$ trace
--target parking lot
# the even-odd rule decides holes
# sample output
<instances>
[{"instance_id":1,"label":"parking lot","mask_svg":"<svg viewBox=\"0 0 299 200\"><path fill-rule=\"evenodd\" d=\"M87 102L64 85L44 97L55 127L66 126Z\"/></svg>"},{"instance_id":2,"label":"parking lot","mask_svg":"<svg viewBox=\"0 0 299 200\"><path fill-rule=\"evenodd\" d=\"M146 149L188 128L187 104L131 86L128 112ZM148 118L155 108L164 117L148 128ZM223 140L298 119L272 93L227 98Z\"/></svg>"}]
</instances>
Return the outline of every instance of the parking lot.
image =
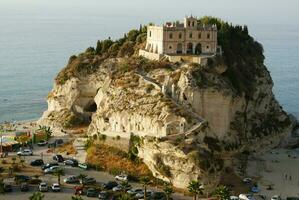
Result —
<instances>
[{"instance_id":1,"label":"parking lot","mask_svg":"<svg viewBox=\"0 0 299 200\"><path fill-rule=\"evenodd\" d=\"M57 200L61 200L70 199L74 194L74 188L75 184L66 184L63 182L64 178L74 175L84 174L95 179L99 185L111 181L115 181L115 177L106 172L91 170L93 169L86 170L76 167L66 166L62 163L58 163L64 170L65 174L61 178L61 192L54 193L50 190L44 193L45 195L45 199L49 199L53 200L54 197ZM33 192L38 191L38 187L36 184L35 186L31 185L28 192L21 192L19 186L14 185L14 178L5 179L5 183L10 183L13 187L13 192L7 193L3 196L0 196L0 200L20 200L29 199ZM31 161L38 159L43 159L45 163L53 162L54 153L49 152L47 147L40 147L34 144L33 149L33 156L21 156L25 159L25 163L30 164ZM39 177L42 181L42 182L46 182L49 186L54 183L57 183L57 176L55 176L50 174L46 174ZM187 197L178 193L172 195L174 199L183 200L193 199L191 197ZM142 185L139 183L129 181L129 184L134 188L142 188ZM150 188L149 186L148 190L157 191L157 188ZM72 158L72 156L63 155L63 157L68 158ZM84 196L83 199L94 199L96 198L91 198ZM10 153L9 157L16 155L16 153ZM35 168L40 169L40 167L38 166Z\"/></svg>"}]
</instances>

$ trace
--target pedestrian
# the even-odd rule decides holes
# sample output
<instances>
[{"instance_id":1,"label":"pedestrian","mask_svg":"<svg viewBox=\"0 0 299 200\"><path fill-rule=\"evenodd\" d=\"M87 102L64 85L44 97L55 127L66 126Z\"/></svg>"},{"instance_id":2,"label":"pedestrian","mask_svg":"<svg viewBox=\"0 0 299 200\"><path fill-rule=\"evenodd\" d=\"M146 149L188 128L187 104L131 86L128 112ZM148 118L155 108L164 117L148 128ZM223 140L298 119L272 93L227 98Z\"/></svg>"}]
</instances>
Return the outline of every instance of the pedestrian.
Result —
<instances>
[{"instance_id":1,"label":"pedestrian","mask_svg":"<svg viewBox=\"0 0 299 200\"><path fill-rule=\"evenodd\" d=\"M289 177L290 182L292 179L291 174Z\"/></svg>"}]
</instances>

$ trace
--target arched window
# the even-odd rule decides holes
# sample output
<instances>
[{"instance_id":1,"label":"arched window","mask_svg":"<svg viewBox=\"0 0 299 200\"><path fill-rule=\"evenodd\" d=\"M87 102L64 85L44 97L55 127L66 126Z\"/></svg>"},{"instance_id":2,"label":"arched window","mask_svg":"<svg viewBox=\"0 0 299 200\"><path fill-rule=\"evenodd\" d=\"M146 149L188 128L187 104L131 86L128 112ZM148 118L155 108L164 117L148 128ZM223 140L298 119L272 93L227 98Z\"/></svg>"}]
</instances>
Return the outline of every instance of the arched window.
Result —
<instances>
[{"instance_id":1,"label":"arched window","mask_svg":"<svg viewBox=\"0 0 299 200\"><path fill-rule=\"evenodd\" d=\"M190 21L188 21L188 27L190 27Z\"/></svg>"},{"instance_id":2,"label":"arched window","mask_svg":"<svg viewBox=\"0 0 299 200\"><path fill-rule=\"evenodd\" d=\"M207 34L207 39L210 39L210 33Z\"/></svg>"},{"instance_id":3,"label":"arched window","mask_svg":"<svg viewBox=\"0 0 299 200\"><path fill-rule=\"evenodd\" d=\"M182 37L182 33L179 33L179 39L183 38Z\"/></svg>"},{"instance_id":4,"label":"arched window","mask_svg":"<svg viewBox=\"0 0 299 200\"><path fill-rule=\"evenodd\" d=\"M173 38L173 34L171 32L169 35L170 40L171 39Z\"/></svg>"},{"instance_id":5,"label":"arched window","mask_svg":"<svg viewBox=\"0 0 299 200\"><path fill-rule=\"evenodd\" d=\"M170 44L169 49L172 49L172 46Z\"/></svg>"},{"instance_id":6,"label":"arched window","mask_svg":"<svg viewBox=\"0 0 299 200\"><path fill-rule=\"evenodd\" d=\"M192 33L189 33L189 38L192 38Z\"/></svg>"},{"instance_id":7,"label":"arched window","mask_svg":"<svg viewBox=\"0 0 299 200\"><path fill-rule=\"evenodd\" d=\"M149 33L149 37L151 37L151 30Z\"/></svg>"},{"instance_id":8,"label":"arched window","mask_svg":"<svg viewBox=\"0 0 299 200\"><path fill-rule=\"evenodd\" d=\"M195 23L193 20L192 25L193 28L195 24Z\"/></svg>"}]
</instances>

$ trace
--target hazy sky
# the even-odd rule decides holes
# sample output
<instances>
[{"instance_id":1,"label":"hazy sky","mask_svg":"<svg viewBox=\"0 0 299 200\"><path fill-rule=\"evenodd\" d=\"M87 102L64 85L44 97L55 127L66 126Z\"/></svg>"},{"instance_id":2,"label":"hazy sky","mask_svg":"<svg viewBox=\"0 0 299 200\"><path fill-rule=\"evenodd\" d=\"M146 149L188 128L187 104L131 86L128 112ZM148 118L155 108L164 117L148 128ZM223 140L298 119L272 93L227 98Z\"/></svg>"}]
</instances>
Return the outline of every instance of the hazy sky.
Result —
<instances>
[{"instance_id":1,"label":"hazy sky","mask_svg":"<svg viewBox=\"0 0 299 200\"><path fill-rule=\"evenodd\" d=\"M299 0L0 0L0 10L2 14L9 13L21 14L25 12L32 12L32 14L42 12L46 15L73 16L75 17L86 13L98 15L99 14L106 15L113 13L117 17L132 18L138 23L154 22L158 23L169 20L180 19L186 14L191 14L199 16L204 15L213 15L230 21L235 23L248 24L292 24L299 25Z\"/></svg>"}]
</instances>

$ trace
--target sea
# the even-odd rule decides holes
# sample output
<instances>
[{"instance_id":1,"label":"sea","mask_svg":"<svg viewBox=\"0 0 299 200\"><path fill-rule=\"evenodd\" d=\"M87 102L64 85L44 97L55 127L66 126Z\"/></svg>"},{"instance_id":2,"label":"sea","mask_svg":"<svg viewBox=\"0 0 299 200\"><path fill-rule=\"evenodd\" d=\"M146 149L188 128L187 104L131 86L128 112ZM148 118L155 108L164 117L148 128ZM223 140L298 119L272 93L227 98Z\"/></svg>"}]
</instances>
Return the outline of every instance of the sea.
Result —
<instances>
[{"instance_id":1,"label":"sea","mask_svg":"<svg viewBox=\"0 0 299 200\"><path fill-rule=\"evenodd\" d=\"M149 22L162 23L163 16L151 16L147 14L143 16L140 11L136 14L123 12L119 14L111 12L102 12L106 8L102 8L98 11L86 12L87 8L82 8L82 12L77 8L76 12L71 12L73 2L69 1L68 11L58 7L29 5L23 6L26 8L7 5L4 10L0 3L0 122L38 119L47 108L46 97L53 86L55 76L66 64L70 56L84 51L87 47L96 45L97 40L109 38L116 39L132 28L138 28L141 23L145 24ZM279 102L287 112L299 118L299 24L288 24L264 23L260 21L256 23L251 21L248 25L250 34L264 46L265 63L274 81L274 93ZM184 14L176 16L183 19Z\"/></svg>"}]
</instances>

